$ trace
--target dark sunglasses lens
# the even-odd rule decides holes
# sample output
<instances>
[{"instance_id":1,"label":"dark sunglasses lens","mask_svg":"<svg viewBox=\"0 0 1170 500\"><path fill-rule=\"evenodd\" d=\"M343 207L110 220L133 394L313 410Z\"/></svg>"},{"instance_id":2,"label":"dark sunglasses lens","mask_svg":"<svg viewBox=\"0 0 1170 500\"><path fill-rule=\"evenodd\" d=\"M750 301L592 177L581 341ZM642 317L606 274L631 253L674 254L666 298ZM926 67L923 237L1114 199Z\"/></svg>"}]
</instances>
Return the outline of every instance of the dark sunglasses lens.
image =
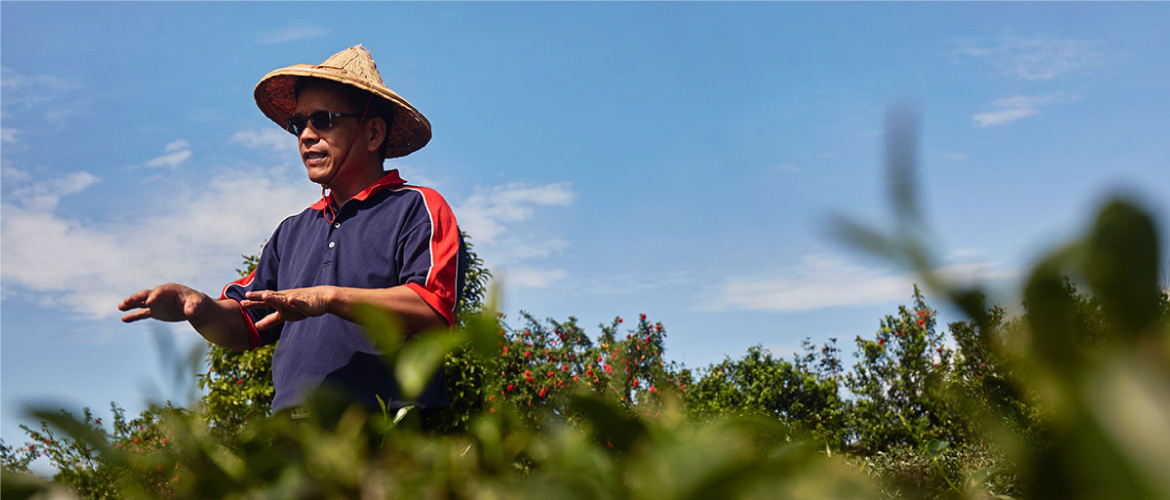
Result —
<instances>
[{"instance_id":1,"label":"dark sunglasses lens","mask_svg":"<svg viewBox=\"0 0 1170 500\"><path fill-rule=\"evenodd\" d=\"M329 111L319 111L311 114L309 118L314 128L318 130L326 130L332 127L332 117Z\"/></svg>"},{"instance_id":2,"label":"dark sunglasses lens","mask_svg":"<svg viewBox=\"0 0 1170 500\"><path fill-rule=\"evenodd\" d=\"M309 119L303 115L297 114L288 119L286 129L293 134L299 136L304 129Z\"/></svg>"}]
</instances>

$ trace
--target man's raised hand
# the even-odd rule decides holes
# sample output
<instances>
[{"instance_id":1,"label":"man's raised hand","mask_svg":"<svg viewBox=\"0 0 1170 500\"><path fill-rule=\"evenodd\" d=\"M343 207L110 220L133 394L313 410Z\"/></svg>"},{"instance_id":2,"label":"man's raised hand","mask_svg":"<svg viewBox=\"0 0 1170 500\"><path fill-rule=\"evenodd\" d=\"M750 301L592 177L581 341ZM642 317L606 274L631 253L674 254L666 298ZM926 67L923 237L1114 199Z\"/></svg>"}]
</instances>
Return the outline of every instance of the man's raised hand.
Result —
<instances>
[{"instance_id":1,"label":"man's raised hand","mask_svg":"<svg viewBox=\"0 0 1170 500\"><path fill-rule=\"evenodd\" d=\"M328 313L336 288L327 286L310 287L277 291L268 290L247 292L245 300L240 303L246 308L272 308L277 310L263 318L254 325L258 330L264 330L280 324L286 321L297 321L310 317L320 316Z\"/></svg>"},{"instance_id":2,"label":"man's raised hand","mask_svg":"<svg viewBox=\"0 0 1170 500\"><path fill-rule=\"evenodd\" d=\"M205 294L180 284L169 283L150 289L145 289L128 296L117 306L120 311L132 311L122 316L122 321L127 323L149 318L170 322L190 320L206 309L214 300Z\"/></svg>"}]
</instances>

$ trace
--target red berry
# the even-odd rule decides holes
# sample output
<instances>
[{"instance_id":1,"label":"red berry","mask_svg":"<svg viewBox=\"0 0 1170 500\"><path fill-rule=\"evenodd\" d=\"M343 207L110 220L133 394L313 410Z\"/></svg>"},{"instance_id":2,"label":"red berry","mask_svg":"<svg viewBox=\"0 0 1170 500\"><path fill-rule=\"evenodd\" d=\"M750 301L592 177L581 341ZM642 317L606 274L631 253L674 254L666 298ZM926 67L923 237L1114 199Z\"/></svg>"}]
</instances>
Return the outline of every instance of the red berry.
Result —
<instances>
[{"instance_id":1,"label":"red berry","mask_svg":"<svg viewBox=\"0 0 1170 500\"><path fill-rule=\"evenodd\" d=\"M514 389L514 385L512 384L508 384L506 388L508 391L512 391Z\"/></svg>"},{"instance_id":2,"label":"red berry","mask_svg":"<svg viewBox=\"0 0 1170 500\"><path fill-rule=\"evenodd\" d=\"M646 319L646 314L642 313L641 315L640 313L640 319L641 321L645 321Z\"/></svg>"},{"instance_id":3,"label":"red berry","mask_svg":"<svg viewBox=\"0 0 1170 500\"><path fill-rule=\"evenodd\" d=\"M618 317L620 318L617 318L617 321L619 324L623 322L622 318Z\"/></svg>"},{"instance_id":4,"label":"red berry","mask_svg":"<svg viewBox=\"0 0 1170 500\"><path fill-rule=\"evenodd\" d=\"M236 385L242 385L243 382L242 379L238 379L236 383L238 384Z\"/></svg>"}]
</instances>

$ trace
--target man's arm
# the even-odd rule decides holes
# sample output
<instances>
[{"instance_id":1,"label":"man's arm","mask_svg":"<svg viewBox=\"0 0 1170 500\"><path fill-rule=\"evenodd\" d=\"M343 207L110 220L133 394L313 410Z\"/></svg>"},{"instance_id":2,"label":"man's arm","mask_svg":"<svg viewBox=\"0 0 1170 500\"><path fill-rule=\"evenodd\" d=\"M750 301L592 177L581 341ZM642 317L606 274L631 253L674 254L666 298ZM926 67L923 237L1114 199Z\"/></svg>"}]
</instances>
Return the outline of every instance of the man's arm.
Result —
<instances>
[{"instance_id":1,"label":"man's arm","mask_svg":"<svg viewBox=\"0 0 1170 500\"><path fill-rule=\"evenodd\" d=\"M256 322L256 329L263 330L287 321L295 321L325 314L334 314L350 321L356 321L355 304L369 304L394 312L402 323L406 334L415 334L429 329L449 326L445 318L427 304L416 292L405 286L376 289L369 289L331 286L313 287L275 291L268 290L248 292L242 306L250 308L275 308L275 312Z\"/></svg>"},{"instance_id":2,"label":"man's arm","mask_svg":"<svg viewBox=\"0 0 1170 500\"><path fill-rule=\"evenodd\" d=\"M131 311L120 318L127 323L149 318L170 322L188 321L194 329L209 341L236 351L246 350L249 346L249 335L238 303L232 300L216 300L205 294L186 286L173 283L169 283L152 289L144 289L129 296L119 304L118 309L122 311Z\"/></svg>"}]
</instances>

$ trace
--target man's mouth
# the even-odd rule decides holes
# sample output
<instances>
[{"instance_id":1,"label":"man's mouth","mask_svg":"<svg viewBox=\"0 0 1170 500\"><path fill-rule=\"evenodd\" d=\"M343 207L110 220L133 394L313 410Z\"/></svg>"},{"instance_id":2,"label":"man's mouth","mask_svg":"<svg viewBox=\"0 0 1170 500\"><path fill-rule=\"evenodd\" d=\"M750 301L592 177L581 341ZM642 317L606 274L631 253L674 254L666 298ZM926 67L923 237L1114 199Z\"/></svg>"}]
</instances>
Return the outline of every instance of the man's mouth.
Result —
<instances>
[{"instance_id":1,"label":"man's mouth","mask_svg":"<svg viewBox=\"0 0 1170 500\"><path fill-rule=\"evenodd\" d=\"M304 154L303 158L308 161L319 160L324 158L327 156L325 153L317 152L313 152L311 151Z\"/></svg>"}]
</instances>

